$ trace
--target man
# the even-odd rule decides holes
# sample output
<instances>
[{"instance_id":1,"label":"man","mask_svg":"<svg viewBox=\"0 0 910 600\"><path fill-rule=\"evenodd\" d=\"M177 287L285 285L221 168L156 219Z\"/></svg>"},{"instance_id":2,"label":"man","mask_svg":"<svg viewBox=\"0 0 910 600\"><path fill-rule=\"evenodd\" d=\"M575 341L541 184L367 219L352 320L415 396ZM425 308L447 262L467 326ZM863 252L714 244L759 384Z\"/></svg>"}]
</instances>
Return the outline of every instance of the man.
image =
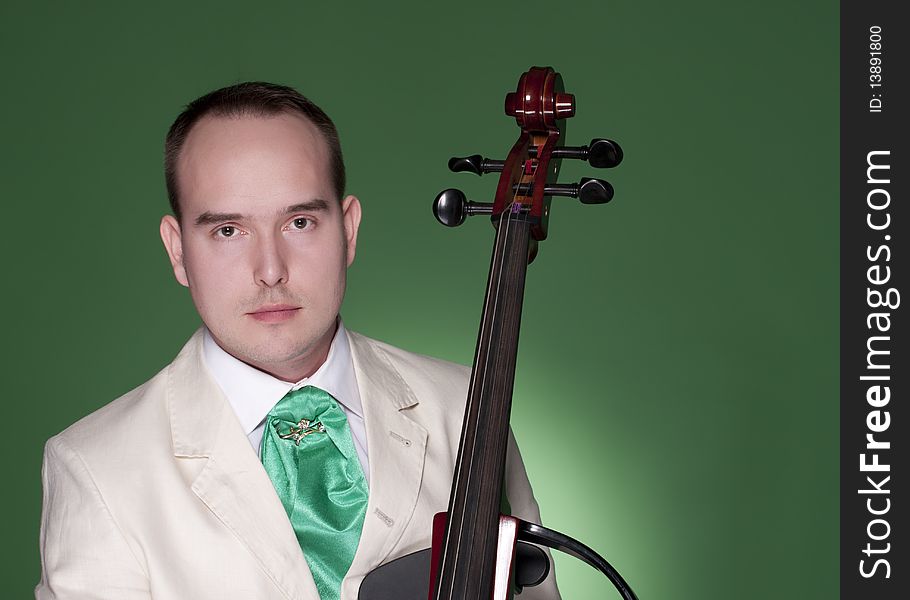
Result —
<instances>
[{"instance_id":1,"label":"man","mask_svg":"<svg viewBox=\"0 0 910 600\"><path fill-rule=\"evenodd\" d=\"M166 141L166 179L173 213L161 219L160 233L178 283L187 287L204 324L170 365L145 384L80 421L47 442L43 472L45 494L41 531L42 578L36 589L37 599L177 599L356 598L362 577L382 563L429 546L432 515L446 509L469 376L466 368L406 352L345 330L338 317L348 266L354 261L361 210L357 197L344 195L344 169L335 126L321 110L291 88L249 82L218 90L191 103L173 124ZM515 515L538 522L538 512L517 448L511 443L505 489ZM543 585L528 589L522 597L557 598L552 576Z\"/></svg>"}]
</instances>

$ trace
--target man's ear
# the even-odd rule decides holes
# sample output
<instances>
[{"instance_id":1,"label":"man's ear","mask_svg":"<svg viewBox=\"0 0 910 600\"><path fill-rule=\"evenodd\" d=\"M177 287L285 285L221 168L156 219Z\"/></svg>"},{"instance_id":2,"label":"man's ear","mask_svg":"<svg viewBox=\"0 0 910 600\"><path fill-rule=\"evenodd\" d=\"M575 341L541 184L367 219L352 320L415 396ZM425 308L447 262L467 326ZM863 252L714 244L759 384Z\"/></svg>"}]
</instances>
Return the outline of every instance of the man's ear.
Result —
<instances>
[{"instance_id":1,"label":"man's ear","mask_svg":"<svg viewBox=\"0 0 910 600\"><path fill-rule=\"evenodd\" d=\"M347 266L351 265L355 256L357 236L361 219L361 206L358 199L352 195L348 195L342 202L342 215L345 237Z\"/></svg>"},{"instance_id":2,"label":"man's ear","mask_svg":"<svg viewBox=\"0 0 910 600\"><path fill-rule=\"evenodd\" d=\"M160 235L173 269L176 280L185 287L189 287L189 284L183 260L182 235L180 225L176 218L170 215L165 215L162 219L160 225Z\"/></svg>"}]
</instances>

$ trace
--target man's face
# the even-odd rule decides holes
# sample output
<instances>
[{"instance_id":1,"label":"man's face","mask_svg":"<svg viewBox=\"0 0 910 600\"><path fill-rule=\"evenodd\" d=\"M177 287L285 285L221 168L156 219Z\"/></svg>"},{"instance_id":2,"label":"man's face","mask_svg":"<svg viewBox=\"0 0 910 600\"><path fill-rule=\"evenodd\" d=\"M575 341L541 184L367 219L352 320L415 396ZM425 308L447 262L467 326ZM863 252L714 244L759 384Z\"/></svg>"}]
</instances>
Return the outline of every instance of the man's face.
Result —
<instances>
[{"instance_id":1,"label":"man's face","mask_svg":"<svg viewBox=\"0 0 910 600\"><path fill-rule=\"evenodd\" d=\"M161 234L179 283L188 287L198 312L220 346L238 359L290 382L312 374L324 361L334 334L336 319L345 289L346 268L353 262L361 209L357 199L349 195L339 204L335 197L330 174L328 146L319 131L300 115L286 114L269 117L204 117L190 132L177 163L182 223L168 215L161 220Z\"/></svg>"}]
</instances>

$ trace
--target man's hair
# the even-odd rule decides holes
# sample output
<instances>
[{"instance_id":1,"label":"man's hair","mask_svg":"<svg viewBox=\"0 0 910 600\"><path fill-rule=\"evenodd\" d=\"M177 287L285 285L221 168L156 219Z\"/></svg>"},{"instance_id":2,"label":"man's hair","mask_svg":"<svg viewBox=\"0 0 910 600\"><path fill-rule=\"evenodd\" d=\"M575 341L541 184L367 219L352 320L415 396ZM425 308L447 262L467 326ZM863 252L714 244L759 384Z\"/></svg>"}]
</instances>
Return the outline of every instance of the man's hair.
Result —
<instances>
[{"instance_id":1,"label":"man's hair","mask_svg":"<svg viewBox=\"0 0 910 600\"><path fill-rule=\"evenodd\" d=\"M179 222L181 216L177 178L177 163L180 152L193 126L206 116L223 117L257 116L266 117L284 114L299 114L308 120L320 131L328 146L330 158L329 167L335 192L339 201L344 194L346 176L338 133L332 120L316 105L293 88L265 82L246 82L215 90L191 102L170 127L165 142L165 175L167 191L172 210Z\"/></svg>"}]
</instances>

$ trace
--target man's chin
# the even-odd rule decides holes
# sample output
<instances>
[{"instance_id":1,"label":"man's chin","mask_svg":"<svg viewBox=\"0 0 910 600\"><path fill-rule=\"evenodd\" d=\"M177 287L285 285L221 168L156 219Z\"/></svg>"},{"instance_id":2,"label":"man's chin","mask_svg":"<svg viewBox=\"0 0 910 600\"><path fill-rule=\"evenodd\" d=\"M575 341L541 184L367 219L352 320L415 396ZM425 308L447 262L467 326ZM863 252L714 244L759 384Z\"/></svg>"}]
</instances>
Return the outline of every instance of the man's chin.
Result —
<instances>
[{"instance_id":1,"label":"man's chin","mask_svg":"<svg viewBox=\"0 0 910 600\"><path fill-rule=\"evenodd\" d=\"M302 334L300 338L284 340L269 339L265 343L249 346L241 346L237 348L237 354L231 353L242 361L260 370L287 381L297 381L309 376L322 365L328 355L328 348L321 348L319 344L301 345L300 340L305 339Z\"/></svg>"}]
</instances>

